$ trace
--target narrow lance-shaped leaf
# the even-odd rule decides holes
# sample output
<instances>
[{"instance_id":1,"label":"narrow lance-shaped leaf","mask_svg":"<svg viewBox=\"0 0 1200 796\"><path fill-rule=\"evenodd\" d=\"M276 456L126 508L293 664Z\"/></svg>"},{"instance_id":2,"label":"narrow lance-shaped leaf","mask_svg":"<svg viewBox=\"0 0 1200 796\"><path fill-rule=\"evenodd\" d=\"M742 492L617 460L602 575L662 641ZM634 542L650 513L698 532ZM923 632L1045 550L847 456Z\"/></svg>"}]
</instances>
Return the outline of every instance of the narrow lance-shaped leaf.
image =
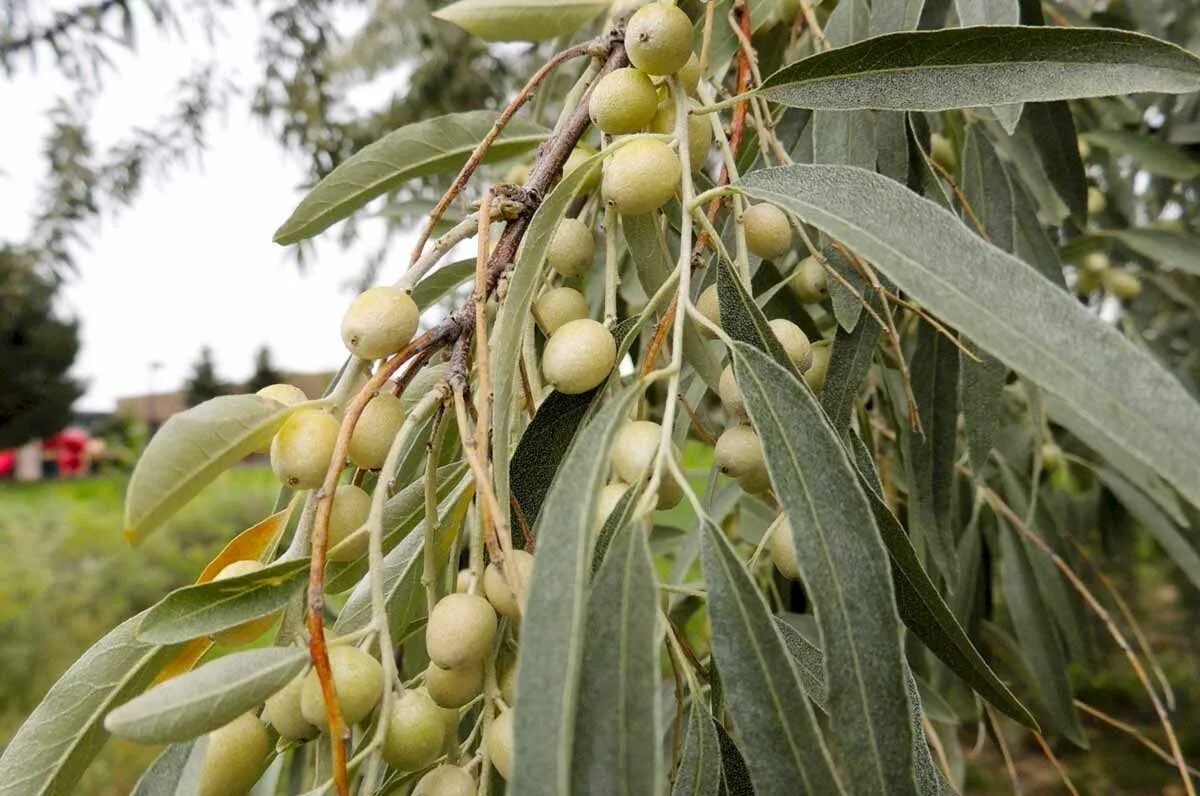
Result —
<instances>
[{"instance_id":1,"label":"narrow lance-shaped leaf","mask_svg":"<svg viewBox=\"0 0 1200 796\"><path fill-rule=\"evenodd\" d=\"M1135 461L1154 469L1192 502L1200 506L1200 405L1149 355L1016 258L983 241L946 210L877 175L844 166L797 166L756 171L742 180L742 189L753 196L776 202L839 239L871 261L918 302L1024 376L1056 396Z\"/></svg>"},{"instance_id":2,"label":"narrow lance-shaped leaf","mask_svg":"<svg viewBox=\"0 0 1200 796\"><path fill-rule=\"evenodd\" d=\"M832 110L868 109L938 111L963 108L1126 94L1140 92L1187 93L1200 89L1200 59L1176 45L1143 34L1099 28L1061 27L984 26L941 30L894 33L820 53L786 66L765 79L759 93L767 99L795 107Z\"/></svg>"},{"instance_id":3,"label":"narrow lance-shaped leaf","mask_svg":"<svg viewBox=\"0 0 1200 796\"><path fill-rule=\"evenodd\" d=\"M720 750L714 722L708 710L695 699L689 712L688 727L673 789L672 796L718 796L721 784Z\"/></svg>"},{"instance_id":4,"label":"narrow lance-shaped leaf","mask_svg":"<svg viewBox=\"0 0 1200 796\"><path fill-rule=\"evenodd\" d=\"M1018 0L954 0L961 26L1000 25L1016 25L1019 21L1019 13ZM1023 106L1019 104L998 106L991 109L993 113L1009 133L1013 131L1022 115Z\"/></svg>"},{"instance_id":5,"label":"narrow lance-shaped leaf","mask_svg":"<svg viewBox=\"0 0 1200 796\"><path fill-rule=\"evenodd\" d=\"M736 376L752 422L760 437L771 481L789 521L803 579L815 606L826 662L831 730L830 742L851 793L915 793L914 770L900 631L886 555L867 500L841 442L812 395L797 379L753 347L735 342L733 349Z\"/></svg>"},{"instance_id":6,"label":"narrow lance-shaped leaf","mask_svg":"<svg viewBox=\"0 0 1200 796\"><path fill-rule=\"evenodd\" d=\"M835 428L840 430L848 427L858 393L869 370L882 329L874 318L868 317L859 320L851 332L840 326L836 332L830 353L826 377L820 393L821 403ZM877 313L881 307L878 295L872 292L868 303Z\"/></svg>"},{"instance_id":7,"label":"narrow lance-shaped leaf","mask_svg":"<svg viewBox=\"0 0 1200 796\"><path fill-rule=\"evenodd\" d=\"M554 391L540 404L536 413L523 433L510 462L511 494L516 503L514 514L518 509L523 515L524 522L531 526L536 522L544 499L560 462L566 454L598 391L594 389L581 394L567 394ZM520 538L520 524L513 520L514 542Z\"/></svg>"},{"instance_id":8,"label":"narrow lance-shaped leaf","mask_svg":"<svg viewBox=\"0 0 1200 796\"><path fill-rule=\"evenodd\" d=\"M1095 230L1091 233L1097 237L1114 239L1127 248L1139 255L1160 264L1166 268L1180 271L1193 275L1200 276L1200 239L1186 234L1163 229L1139 228L1120 230Z\"/></svg>"},{"instance_id":9,"label":"narrow lance-shaped leaf","mask_svg":"<svg viewBox=\"0 0 1200 796\"><path fill-rule=\"evenodd\" d=\"M1085 221L1087 213L1087 185L1083 162L1079 150L1078 137L1070 107L1065 101L1046 103L1031 103L1026 106L1019 132L1027 137L1035 148L1050 183L1077 220Z\"/></svg>"},{"instance_id":10,"label":"narrow lance-shaped leaf","mask_svg":"<svg viewBox=\"0 0 1200 796\"><path fill-rule=\"evenodd\" d=\"M433 16L451 23L487 41L542 41L572 34L583 25L609 7L611 0L459 0L433 12Z\"/></svg>"},{"instance_id":11,"label":"narrow lance-shaped leaf","mask_svg":"<svg viewBox=\"0 0 1200 796\"><path fill-rule=\"evenodd\" d=\"M172 744L157 758L143 774L132 791L130 796L186 796L197 791L202 767L206 741L202 741Z\"/></svg>"},{"instance_id":12,"label":"narrow lance-shaped leaf","mask_svg":"<svg viewBox=\"0 0 1200 796\"><path fill-rule=\"evenodd\" d=\"M1181 149L1150 135L1124 130L1097 130L1084 133L1083 138L1088 144L1107 150L1116 157L1126 156L1132 159L1136 166L1153 174L1177 180L1190 180L1200 176L1200 161Z\"/></svg>"},{"instance_id":13,"label":"narrow lance-shaped leaf","mask_svg":"<svg viewBox=\"0 0 1200 796\"><path fill-rule=\"evenodd\" d=\"M721 328L733 339L750 345L769 354L776 362L789 369L794 375L798 374L779 341L771 330L767 320L737 275L729 265L723 261L718 264L717 282Z\"/></svg>"}]
</instances>

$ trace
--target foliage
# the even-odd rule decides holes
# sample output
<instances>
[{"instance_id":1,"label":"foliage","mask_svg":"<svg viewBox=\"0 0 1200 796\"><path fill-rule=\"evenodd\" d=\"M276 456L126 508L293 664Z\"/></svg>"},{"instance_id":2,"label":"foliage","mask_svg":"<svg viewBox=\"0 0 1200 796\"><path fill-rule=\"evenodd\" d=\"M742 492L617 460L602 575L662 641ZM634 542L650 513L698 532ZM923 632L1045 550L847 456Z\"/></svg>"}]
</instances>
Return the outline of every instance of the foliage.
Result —
<instances>
[{"instance_id":1,"label":"foliage","mask_svg":"<svg viewBox=\"0 0 1200 796\"><path fill-rule=\"evenodd\" d=\"M269 346L263 345L255 353L254 369L250 378L244 386L244 392L256 392L263 388L283 381L283 375L275 366Z\"/></svg>"},{"instance_id":2,"label":"foliage","mask_svg":"<svg viewBox=\"0 0 1200 796\"><path fill-rule=\"evenodd\" d=\"M228 393L231 386L218 376L212 350L209 346L203 346L185 382L184 387L185 401L188 406L195 406L213 398Z\"/></svg>"}]
</instances>

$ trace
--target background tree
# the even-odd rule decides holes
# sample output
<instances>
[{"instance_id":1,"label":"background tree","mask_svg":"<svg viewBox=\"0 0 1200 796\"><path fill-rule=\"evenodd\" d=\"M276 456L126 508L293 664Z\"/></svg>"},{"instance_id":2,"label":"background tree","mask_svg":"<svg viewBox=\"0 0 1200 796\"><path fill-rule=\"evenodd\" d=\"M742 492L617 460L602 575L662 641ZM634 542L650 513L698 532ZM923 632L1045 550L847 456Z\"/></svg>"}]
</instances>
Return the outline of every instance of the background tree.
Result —
<instances>
[{"instance_id":1,"label":"background tree","mask_svg":"<svg viewBox=\"0 0 1200 796\"><path fill-rule=\"evenodd\" d=\"M231 385L219 378L211 347L204 346L201 350L184 385L184 393L185 401L188 406L195 406L220 395L228 394Z\"/></svg>"},{"instance_id":2,"label":"background tree","mask_svg":"<svg viewBox=\"0 0 1200 796\"><path fill-rule=\"evenodd\" d=\"M255 355L254 370L250 378L243 387L246 392L255 392L264 387L284 381L284 375L275 367L270 347L264 344L257 351Z\"/></svg>"}]
</instances>

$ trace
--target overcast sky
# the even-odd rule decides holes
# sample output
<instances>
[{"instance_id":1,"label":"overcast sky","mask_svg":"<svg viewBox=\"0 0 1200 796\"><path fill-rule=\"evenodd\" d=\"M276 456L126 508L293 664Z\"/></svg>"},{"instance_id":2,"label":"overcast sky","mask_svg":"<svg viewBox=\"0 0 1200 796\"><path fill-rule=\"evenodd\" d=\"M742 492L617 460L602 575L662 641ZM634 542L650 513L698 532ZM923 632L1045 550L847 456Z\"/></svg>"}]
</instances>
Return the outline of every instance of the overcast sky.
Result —
<instances>
[{"instance_id":1,"label":"overcast sky","mask_svg":"<svg viewBox=\"0 0 1200 796\"><path fill-rule=\"evenodd\" d=\"M75 372L88 386L79 409L110 410L119 395L178 388L202 345L213 346L222 377L241 380L250 374L255 348L268 343L282 369L315 370L337 367L345 354L337 331L342 310L351 297L344 284L362 269L364 253L324 244L304 274L270 236L300 198L304 169L297 156L285 154L251 116L244 99L235 101L224 120L214 119L207 152L200 167L179 168L164 183L150 186L133 206L103 220L87 251L79 252L80 275L70 281L63 304L82 322L82 349ZM216 48L222 67L253 78L255 45L260 27L257 12L241 3L217 41L210 43L198 32L182 40L145 29L136 53L116 58L116 72L108 75L94 122L97 148L113 143L138 124L149 125L168 108L174 85L193 67L210 61ZM0 239L22 240L28 227L44 162L39 150L46 131L45 111L68 86L45 64L35 73L24 67L17 78L0 81ZM163 368L151 378L151 362L163 362Z\"/></svg>"}]
</instances>

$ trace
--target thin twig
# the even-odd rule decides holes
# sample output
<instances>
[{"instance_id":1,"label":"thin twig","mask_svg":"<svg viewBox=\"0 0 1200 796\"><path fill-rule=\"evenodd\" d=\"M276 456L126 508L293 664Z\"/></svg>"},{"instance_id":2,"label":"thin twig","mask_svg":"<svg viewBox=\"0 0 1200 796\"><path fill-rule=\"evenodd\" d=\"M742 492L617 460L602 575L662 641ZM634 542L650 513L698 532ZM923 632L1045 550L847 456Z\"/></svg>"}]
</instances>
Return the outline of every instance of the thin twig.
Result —
<instances>
[{"instance_id":1,"label":"thin twig","mask_svg":"<svg viewBox=\"0 0 1200 796\"><path fill-rule=\"evenodd\" d=\"M1032 734L1041 749L1043 753L1058 773L1065 787L1072 796L1079 796L1079 792L1075 787L1068 774L1042 735L1038 732L1034 731Z\"/></svg>"},{"instance_id":2,"label":"thin twig","mask_svg":"<svg viewBox=\"0 0 1200 796\"><path fill-rule=\"evenodd\" d=\"M1138 728L1104 712L1098 708L1076 698L1073 703L1085 713L1110 726L1132 737L1165 762L1173 766L1175 762L1170 753L1145 736ZM1200 770L1189 765L1188 770L1193 776L1200 777Z\"/></svg>"}]
</instances>

